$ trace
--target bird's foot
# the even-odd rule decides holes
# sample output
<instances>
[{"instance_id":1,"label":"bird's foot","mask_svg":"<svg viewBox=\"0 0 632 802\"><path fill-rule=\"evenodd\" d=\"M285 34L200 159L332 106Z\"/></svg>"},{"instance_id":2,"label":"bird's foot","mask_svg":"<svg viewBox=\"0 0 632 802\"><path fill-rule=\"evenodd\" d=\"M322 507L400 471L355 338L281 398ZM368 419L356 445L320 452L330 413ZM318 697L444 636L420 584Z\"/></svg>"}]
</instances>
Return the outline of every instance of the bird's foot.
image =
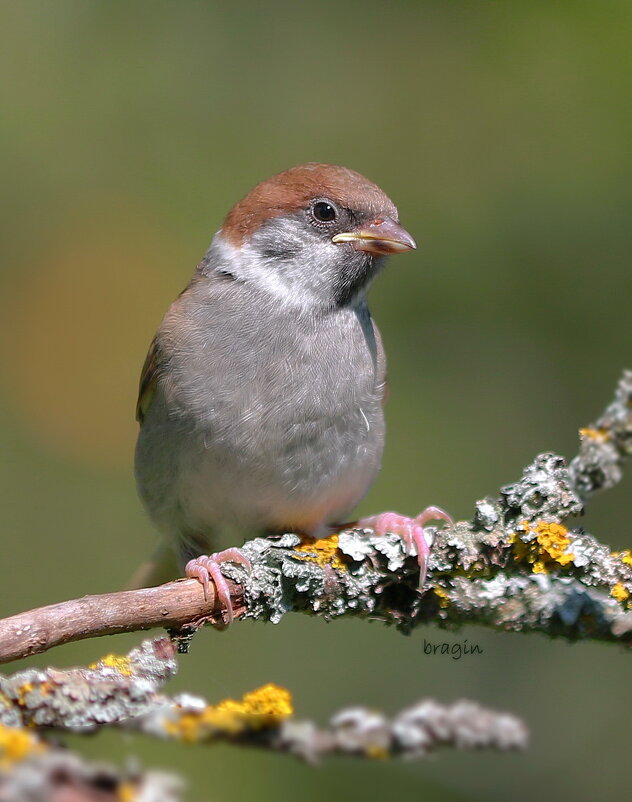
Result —
<instances>
[{"instance_id":1,"label":"bird's foot","mask_svg":"<svg viewBox=\"0 0 632 802\"><path fill-rule=\"evenodd\" d=\"M238 548L231 548L209 555L201 555L189 561L185 567L185 576L189 578L195 578L203 585L205 599L208 599L209 585L211 578L215 586L217 598L225 610L226 625L230 625L234 618L234 613L228 584L221 571L221 563L228 561L244 566L249 572L253 567L247 556Z\"/></svg>"},{"instance_id":2,"label":"bird's foot","mask_svg":"<svg viewBox=\"0 0 632 802\"><path fill-rule=\"evenodd\" d=\"M386 512L360 520L356 525L361 528L365 526L373 529L377 535L382 536L388 533L399 535L405 542L408 552L412 551L413 543L416 548L418 562L420 569L419 588L423 587L426 577L427 561L433 541L424 527L429 521L442 520L452 525L453 521L451 516L441 508L434 506L429 506L414 518L407 517L394 512Z\"/></svg>"}]
</instances>

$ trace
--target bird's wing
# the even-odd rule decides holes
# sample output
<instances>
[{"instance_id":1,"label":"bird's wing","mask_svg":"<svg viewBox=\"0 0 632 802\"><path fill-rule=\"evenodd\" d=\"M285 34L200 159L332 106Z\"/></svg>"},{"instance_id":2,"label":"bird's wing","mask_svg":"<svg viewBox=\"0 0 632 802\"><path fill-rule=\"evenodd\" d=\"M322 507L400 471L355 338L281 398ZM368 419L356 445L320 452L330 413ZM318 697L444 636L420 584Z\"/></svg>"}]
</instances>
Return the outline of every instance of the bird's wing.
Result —
<instances>
[{"instance_id":1,"label":"bird's wing","mask_svg":"<svg viewBox=\"0 0 632 802\"><path fill-rule=\"evenodd\" d=\"M150 407L154 397L162 363L162 356L161 351L157 337L154 337L148 351L141 374L139 386L139 391L136 409L136 420L142 425L147 412Z\"/></svg>"}]
</instances>

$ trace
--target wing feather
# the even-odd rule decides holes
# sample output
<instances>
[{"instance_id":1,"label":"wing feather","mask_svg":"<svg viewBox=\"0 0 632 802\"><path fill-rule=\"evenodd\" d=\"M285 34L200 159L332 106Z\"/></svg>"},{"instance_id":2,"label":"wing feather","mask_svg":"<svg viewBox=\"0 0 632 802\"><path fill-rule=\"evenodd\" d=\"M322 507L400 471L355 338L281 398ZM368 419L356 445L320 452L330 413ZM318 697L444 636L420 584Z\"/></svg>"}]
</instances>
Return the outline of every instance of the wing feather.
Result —
<instances>
[{"instance_id":1,"label":"wing feather","mask_svg":"<svg viewBox=\"0 0 632 802\"><path fill-rule=\"evenodd\" d=\"M148 351L140 377L138 398L136 408L136 419L141 426L154 398L155 393L162 363L162 356L157 337L154 337Z\"/></svg>"}]
</instances>

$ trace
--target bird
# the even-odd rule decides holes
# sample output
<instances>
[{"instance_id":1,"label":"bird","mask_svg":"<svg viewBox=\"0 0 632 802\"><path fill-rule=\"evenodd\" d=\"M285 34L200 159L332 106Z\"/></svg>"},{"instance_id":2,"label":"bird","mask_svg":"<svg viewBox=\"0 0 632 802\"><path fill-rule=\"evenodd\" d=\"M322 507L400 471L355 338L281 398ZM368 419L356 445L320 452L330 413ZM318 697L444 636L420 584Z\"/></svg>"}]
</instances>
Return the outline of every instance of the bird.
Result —
<instances>
[{"instance_id":1,"label":"bird","mask_svg":"<svg viewBox=\"0 0 632 802\"><path fill-rule=\"evenodd\" d=\"M386 361L381 336L367 305L367 291L384 266L386 256L415 250L415 241L399 222L397 207L376 184L348 167L311 162L285 170L261 182L232 207L186 287L169 308L152 341L142 370L136 414L140 426L135 455L135 474L139 495L151 520L176 555L186 575L202 582L206 595L213 580L226 625L233 620L233 608L221 563L231 561L250 569L250 561L236 544L248 537L294 532L310 540L336 531L368 491L380 470L385 440L384 404L387 392ZM413 519L391 511L357 521L358 526L369 526L379 535L392 532L403 537L410 552L416 547L423 586L430 543L424 525L430 520L452 521L446 511L432 505Z\"/></svg>"}]
</instances>

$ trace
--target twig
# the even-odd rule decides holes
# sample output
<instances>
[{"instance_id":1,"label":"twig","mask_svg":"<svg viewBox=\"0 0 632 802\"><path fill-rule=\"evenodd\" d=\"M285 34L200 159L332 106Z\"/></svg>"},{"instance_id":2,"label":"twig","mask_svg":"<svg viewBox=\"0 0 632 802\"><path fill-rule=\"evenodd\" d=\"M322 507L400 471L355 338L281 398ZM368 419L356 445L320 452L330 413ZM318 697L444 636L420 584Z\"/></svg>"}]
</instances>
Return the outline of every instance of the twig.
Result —
<instances>
[{"instance_id":1,"label":"twig","mask_svg":"<svg viewBox=\"0 0 632 802\"><path fill-rule=\"evenodd\" d=\"M430 699L419 702L392 718L375 711L357 707L339 711L322 730L311 721L297 721L294 717L291 696L285 688L269 685L245 695L241 701L226 700L212 706L204 699L187 694L169 697L160 693L162 686L177 670L174 645L167 638L144 642L126 656L109 656L88 668L58 669L28 669L7 677L0 676L0 725L30 732L52 729L64 732L94 732L106 727L114 727L164 739L195 743L215 743L221 741L291 754L311 762L328 755L341 754L369 758L401 757L421 758L440 747L463 749L489 748L503 751L524 748L527 743L526 726L513 715L489 710L465 699L446 706ZM25 751L38 752L37 742L32 742Z\"/></svg>"},{"instance_id":2,"label":"twig","mask_svg":"<svg viewBox=\"0 0 632 802\"><path fill-rule=\"evenodd\" d=\"M216 601L213 585L209 590L209 598L205 600L202 586L195 580L178 580L158 587L88 596L39 608L0 620L0 663L6 662L46 651L52 647L87 638L162 627L177 630L186 626L197 628L207 621L221 620L221 611L215 608ZM229 580L236 617L245 612L242 588Z\"/></svg>"}]
</instances>

